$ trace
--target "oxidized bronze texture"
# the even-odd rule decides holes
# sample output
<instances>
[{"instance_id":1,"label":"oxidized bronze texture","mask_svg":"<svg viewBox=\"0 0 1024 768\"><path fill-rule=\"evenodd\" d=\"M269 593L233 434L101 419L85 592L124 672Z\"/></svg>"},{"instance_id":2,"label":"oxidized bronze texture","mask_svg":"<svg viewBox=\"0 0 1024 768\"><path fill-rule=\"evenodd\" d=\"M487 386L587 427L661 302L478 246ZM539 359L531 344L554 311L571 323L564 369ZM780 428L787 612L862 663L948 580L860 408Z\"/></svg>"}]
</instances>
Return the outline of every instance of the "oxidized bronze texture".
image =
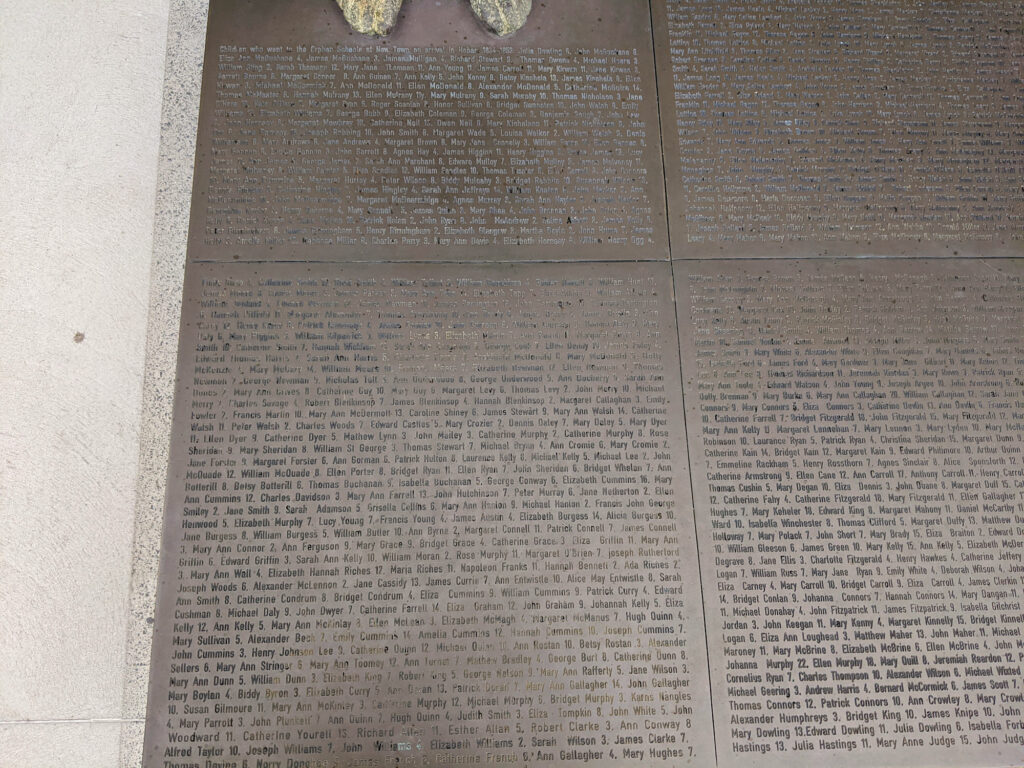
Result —
<instances>
[{"instance_id":1,"label":"oxidized bronze texture","mask_svg":"<svg viewBox=\"0 0 1024 768\"><path fill-rule=\"evenodd\" d=\"M380 37L389 33L397 21L403 0L336 0L347 20L358 33ZM518 31L526 22L532 7L532 0L471 0L471 7L478 18L488 29L501 37L506 37Z\"/></svg>"}]
</instances>

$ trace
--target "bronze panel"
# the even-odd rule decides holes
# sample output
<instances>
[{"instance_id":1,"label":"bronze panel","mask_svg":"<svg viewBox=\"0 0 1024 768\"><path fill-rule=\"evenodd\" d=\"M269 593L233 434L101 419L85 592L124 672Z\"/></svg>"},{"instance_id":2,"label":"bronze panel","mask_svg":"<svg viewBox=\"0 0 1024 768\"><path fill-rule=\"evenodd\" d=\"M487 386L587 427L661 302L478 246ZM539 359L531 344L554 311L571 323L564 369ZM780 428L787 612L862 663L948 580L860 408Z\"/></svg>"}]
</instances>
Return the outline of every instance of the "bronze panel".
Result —
<instances>
[{"instance_id":1,"label":"bronze panel","mask_svg":"<svg viewBox=\"0 0 1024 768\"><path fill-rule=\"evenodd\" d=\"M663 260L668 250L657 99L649 8L644 0L584 0L572 4L536 3L526 28L508 40L486 33L465 3L408 0L395 32L382 41L353 34L332 0L212 0L210 11L189 249L191 260L447 261L604 259Z\"/></svg>"},{"instance_id":2,"label":"bronze panel","mask_svg":"<svg viewBox=\"0 0 1024 768\"><path fill-rule=\"evenodd\" d=\"M1024 642L1024 267L1022 261L919 260L710 260L677 263L683 370L720 766L1008 765L1019 761L1024 741L1022 713Z\"/></svg>"},{"instance_id":3,"label":"bronze panel","mask_svg":"<svg viewBox=\"0 0 1024 768\"><path fill-rule=\"evenodd\" d=\"M668 265L241 265L192 263L188 270L144 765L151 768L180 764L357 766L508 765L709 765L714 760L699 576L689 483L671 272Z\"/></svg>"},{"instance_id":4,"label":"bronze panel","mask_svg":"<svg viewBox=\"0 0 1024 768\"><path fill-rule=\"evenodd\" d=\"M957 3L862 0L831 2L653 0L673 256L679 258L714 257L908 255L932 257L1022 255L1024 245L1024 10L1015 0Z\"/></svg>"}]
</instances>

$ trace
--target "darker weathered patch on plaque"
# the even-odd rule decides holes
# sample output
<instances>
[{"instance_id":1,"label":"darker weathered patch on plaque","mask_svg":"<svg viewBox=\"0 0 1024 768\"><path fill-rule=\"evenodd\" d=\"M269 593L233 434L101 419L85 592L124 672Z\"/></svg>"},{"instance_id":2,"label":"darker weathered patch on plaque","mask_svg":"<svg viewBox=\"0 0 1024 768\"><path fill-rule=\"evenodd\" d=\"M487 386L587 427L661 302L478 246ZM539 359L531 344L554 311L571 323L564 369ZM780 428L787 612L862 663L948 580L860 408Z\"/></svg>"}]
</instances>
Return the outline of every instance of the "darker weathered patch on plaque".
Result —
<instances>
[{"instance_id":1,"label":"darker weathered patch on plaque","mask_svg":"<svg viewBox=\"0 0 1024 768\"><path fill-rule=\"evenodd\" d=\"M710 4L688 0L656 0L654 4L674 256L796 255L1019 255L1024 247L1024 179L1022 71L1024 49L1019 40L1020 6L1011 0L981 3L835 2L726 2Z\"/></svg>"}]
</instances>

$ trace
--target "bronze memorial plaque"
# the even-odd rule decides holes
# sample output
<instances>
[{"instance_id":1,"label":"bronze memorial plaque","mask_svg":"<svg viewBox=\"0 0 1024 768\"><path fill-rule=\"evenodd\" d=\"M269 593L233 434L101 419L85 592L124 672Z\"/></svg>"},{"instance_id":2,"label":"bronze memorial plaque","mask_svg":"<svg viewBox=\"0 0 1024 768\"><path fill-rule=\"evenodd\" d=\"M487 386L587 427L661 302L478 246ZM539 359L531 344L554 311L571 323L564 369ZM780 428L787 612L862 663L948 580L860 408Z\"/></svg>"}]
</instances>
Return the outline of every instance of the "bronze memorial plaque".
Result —
<instances>
[{"instance_id":1,"label":"bronze memorial plaque","mask_svg":"<svg viewBox=\"0 0 1024 768\"><path fill-rule=\"evenodd\" d=\"M683 425L677 337L669 265L191 265L187 285L149 713L145 766L260 766L623 765L708 765L714 762L703 618Z\"/></svg>"},{"instance_id":2,"label":"bronze memorial plaque","mask_svg":"<svg viewBox=\"0 0 1024 768\"><path fill-rule=\"evenodd\" d=\"M912 2L905 0L750 1L653 0L673 257L904 255L926 256L1023 255L1024 251L1024 9L1018 0L975 2Z\"/></svg>"},{"instance_id":3,"label":"bronze memorial plaque","mask_svg":"<svg viewBox=\"0 0 1024 768\"><path fill-rule=\"evenodd\" d=\"M997 768L1024 764L1024 259L1024 217L1024 13L1017 2L594 0L524 0L407 0L386 37L357 35L334 0L211 0L142 768L428 768L432 766L782 768ZM397 0L341 0L353 20L384 29ZM475 18L490 9L517 32L499 38Z\"/></svg>"},{"instance_id":4,"label":"bronze memorial plaque","mask_svg":"<svg viewBox=\"0 0 1024 768\"><path fill-rule=\"evenodd\" d=\"M210 11L189 253L196 260L458 261L571 259L585 250L587 259L652 260L668 258L664 190L649 8L645 0L579 0L573 3L536 3L525 28L506 40L487 33L473 16L469 2L409 0L395 31L382 41L350 31L333 0L212 0Z\"/></svg>"},{"instance_id":5,"label":"bronze memorial plaque","mask_svg":"<svg viewBox=\"0 0 1024 768\"><path fill-rule=\"evenodd\" d=\"M1006 766L1024 761L1024 267L1021 261L907 260L771 260L723 262L711 259L678 265L682 357L720 766Z\"/></svg>"}]
</instances>

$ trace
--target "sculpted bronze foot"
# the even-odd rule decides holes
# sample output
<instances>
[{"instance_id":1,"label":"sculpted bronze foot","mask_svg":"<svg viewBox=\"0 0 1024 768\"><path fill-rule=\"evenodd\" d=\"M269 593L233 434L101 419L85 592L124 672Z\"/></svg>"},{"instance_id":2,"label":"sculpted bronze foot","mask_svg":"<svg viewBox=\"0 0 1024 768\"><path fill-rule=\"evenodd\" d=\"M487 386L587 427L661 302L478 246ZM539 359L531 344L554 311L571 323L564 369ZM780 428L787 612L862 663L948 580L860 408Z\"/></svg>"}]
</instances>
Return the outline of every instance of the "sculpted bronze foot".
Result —
<instances>
[{"instance_id":1,"label":"sculpted bronze foot","mask_svg":"<svg viewBox=\"0 0 1024 768\"><path fill-rule=\"evenodd\" d=\"M365 35L382 36L388 34L395 25L403 0L337 0L349 24L358 32Z\"/></svg>"},{"instance_id":2,"label":"sculpted bronze foot","mask_svg":"<svg viewBox=\"0 0 1024 768\"><path fill-rule=\"evenodd\" d=\"M349 24L359 33L368 35L381 36L387 35L395 25L403 0L337 0ZM473 12L491 31L500 36L508 36L518 31L525 23L532 8L532 0L470 0Z\"/></svg>"},{"instance_id":3,"label":"sculpted bronze foot","mask_svg":"<svg viewBox=\"0 0 1024 768\"><path fill-rule=\"evenodd\" d=\"M478 18L491 30L501 37L512 35L524 26L532 8L532 0L471 0L471 7Z\"/></svg>"}]
</instances>

